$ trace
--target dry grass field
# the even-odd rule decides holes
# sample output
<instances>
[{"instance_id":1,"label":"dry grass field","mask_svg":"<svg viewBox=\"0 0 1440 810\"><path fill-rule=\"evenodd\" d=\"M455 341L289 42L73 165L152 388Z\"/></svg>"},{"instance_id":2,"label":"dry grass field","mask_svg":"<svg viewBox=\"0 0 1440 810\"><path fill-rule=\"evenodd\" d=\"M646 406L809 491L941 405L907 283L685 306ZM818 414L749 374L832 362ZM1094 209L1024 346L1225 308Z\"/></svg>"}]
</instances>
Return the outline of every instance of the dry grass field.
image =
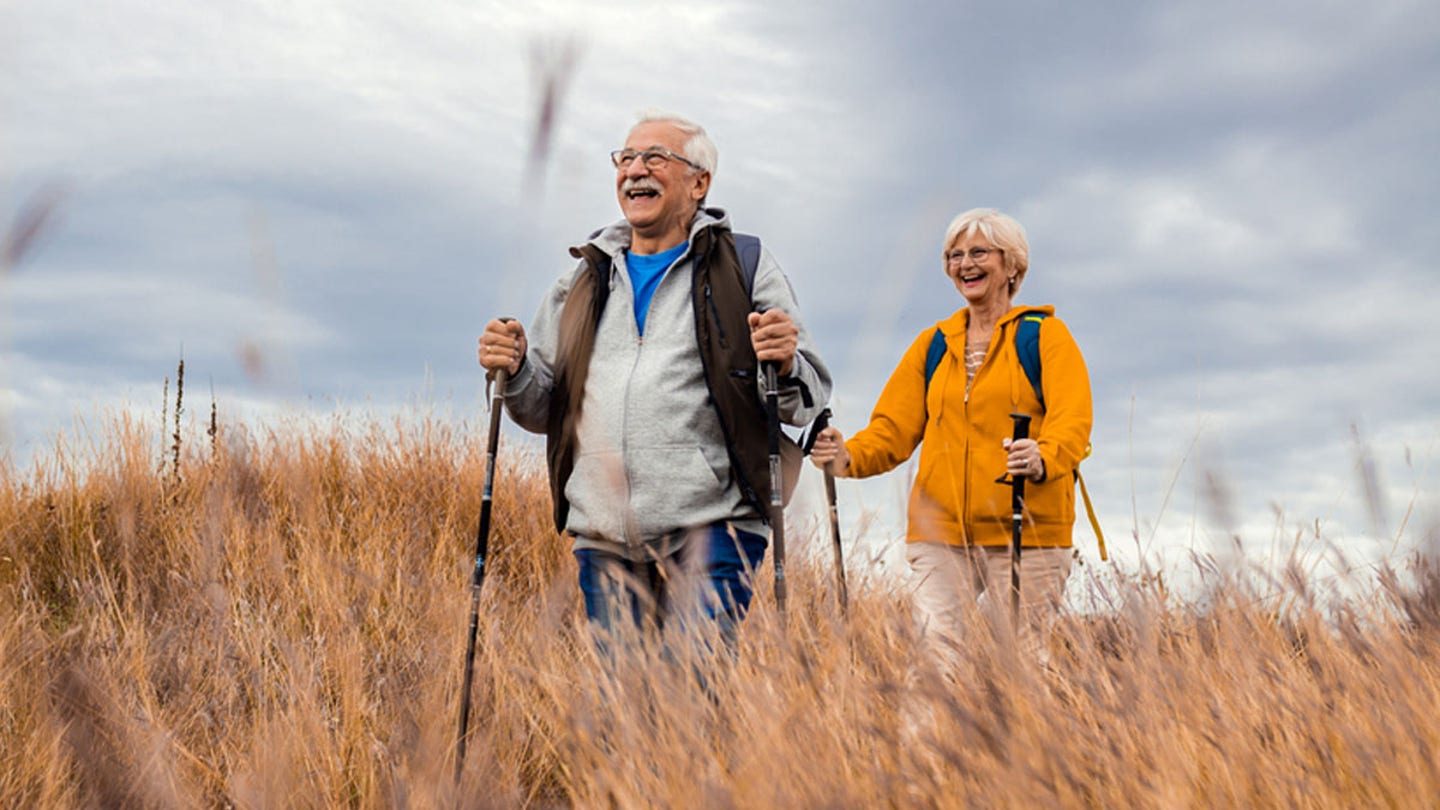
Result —
<instances>
[{"instance_id":1,"label":"dry grass field","mask_svg":"<svg viewBox=\"0 0 1440 810\"><path fill-rule=\"evenodd\" d=\"M90 447L58 447L29 470L5 470L0 488L0 807L361 807L1433 807L1440 790L1440 586L1433 572L1407 565L1362 599L1325 603L1297 572L1278 583L1217 574L1202 597L1181 600L1152 575L1093 582L1049 639L1048 664L1016 655L1005 630L977 616L958 671L938 672L913 631L901 582L852 570L850 620L838 612L823 539L793 536L789 622L777 623L766 569L735 658L680 644L678 665L640 650L602 668L587 639L570 550L551 532L543 466L534 447L502 442L488 578L483 592L469 750L459 791L451 781L473 546L483 473L483 435L429 418L386 425L195 431L175 455L170 440L121 417Z\"/></svg>"}]
</instances>

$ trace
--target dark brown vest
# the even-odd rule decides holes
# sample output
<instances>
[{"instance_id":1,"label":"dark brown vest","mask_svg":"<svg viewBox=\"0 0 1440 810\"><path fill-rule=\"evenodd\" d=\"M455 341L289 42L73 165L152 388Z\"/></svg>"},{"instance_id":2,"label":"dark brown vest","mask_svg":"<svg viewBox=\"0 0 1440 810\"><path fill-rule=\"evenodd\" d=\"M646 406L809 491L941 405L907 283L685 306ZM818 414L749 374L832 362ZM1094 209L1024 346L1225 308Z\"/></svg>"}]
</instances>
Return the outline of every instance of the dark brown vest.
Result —
<instances>
[{"instance_id":1,"label":"dark brown vest","mask_svg":"<svg viewBox=\"0 0 1440 810\"><path fill-rule=\"evenodd\" d=\"M757 362L749 336L748 314L754 309L731 231L712 227L703 229L692 241L692 301L699 353L712 404L719 418L733 472L745 499L762 518L768 515L770 487L767 422L764 404L757 392ZM564 533L569 505L563 492L574 467L576 434L595 334L609 294L610 257L592 243L571 250L571 254L584 262L562 308L547 431L547 452L556 530ZM802 453L794 441L781 437L783 498L787 502L798 478Z\"/></svg>"}]
</instances>

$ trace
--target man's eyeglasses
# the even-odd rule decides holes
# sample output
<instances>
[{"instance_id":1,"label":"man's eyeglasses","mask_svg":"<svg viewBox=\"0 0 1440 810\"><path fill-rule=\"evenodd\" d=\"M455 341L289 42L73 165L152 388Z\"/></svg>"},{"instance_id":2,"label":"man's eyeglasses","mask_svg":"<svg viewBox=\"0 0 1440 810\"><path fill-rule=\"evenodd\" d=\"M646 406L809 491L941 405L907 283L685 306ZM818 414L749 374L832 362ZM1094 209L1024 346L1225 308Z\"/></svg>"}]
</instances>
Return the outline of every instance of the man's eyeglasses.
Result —
<instances>
[{"instance_id":1,"label":"man's eyeglasses","mask_svg":"<svg viewBox=\"0 0 1440 810\"><path fill-rule=\"evenodd\" d=\"M969 258L976 264L982 263L993 253L998 253L1002 252L1000 248L978 247L969 248L968 254ZM945 253L945 258L948 264L955 265L959 265L967 254L967 251L961 250L953 250Z\"/></svg>"},{"instance_id":2,"label":"man's eyeglasses","mask_svg":"<svg viewBox=\"0 0 1440 810\"><path fill-rule=\"evenodd\" d=\"M613 163L617 169L623 170L628 169L637 158L643 160L645 166L651 170L658 170L664 168L671 159L677 160L696 170L702 170L700 166L683 156L669 150L658 148L654 148L644 151L639 151L631 149L620 149L612 151L610 155Z\"/></svg>"}]
</instances>

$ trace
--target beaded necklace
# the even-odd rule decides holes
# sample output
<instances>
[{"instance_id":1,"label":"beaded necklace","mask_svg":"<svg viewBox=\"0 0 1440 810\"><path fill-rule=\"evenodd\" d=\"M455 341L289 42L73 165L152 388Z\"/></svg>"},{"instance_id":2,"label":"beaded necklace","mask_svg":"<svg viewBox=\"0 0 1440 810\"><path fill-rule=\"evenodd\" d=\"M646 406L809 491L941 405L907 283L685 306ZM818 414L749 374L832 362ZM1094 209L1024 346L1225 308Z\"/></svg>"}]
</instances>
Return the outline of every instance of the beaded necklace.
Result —
<instances>
[{"instance_id":1,"label":"beaded necklace","mask_svg":"<svg viewBox=\"0 0 1440 810\"><path fill-rule=\"evenodd\" d=\"M968 394L969 387L987 355L988 342L977 344L970 343L967 339L964 355L964 359L967 375L966 389Z\"/></svg>"}]
</instances>

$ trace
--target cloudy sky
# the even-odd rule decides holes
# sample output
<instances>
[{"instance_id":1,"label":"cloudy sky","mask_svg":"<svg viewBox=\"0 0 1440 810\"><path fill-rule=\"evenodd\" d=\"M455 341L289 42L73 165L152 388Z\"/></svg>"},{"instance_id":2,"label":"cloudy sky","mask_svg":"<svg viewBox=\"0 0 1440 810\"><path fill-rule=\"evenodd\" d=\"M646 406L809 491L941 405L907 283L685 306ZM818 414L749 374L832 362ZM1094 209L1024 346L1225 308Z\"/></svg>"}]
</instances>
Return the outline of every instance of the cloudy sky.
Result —
<instances>
[{"instance_id":1,"label":"cloudy sky","mask_svg":"<svg viewBox=\"0 0 1440 810\"><path fill-rule=\"evenodd\" d=\"M172 0L0 0L0 234L44 201L58 199L44 229L0 280L0 433L18 470L45 453L56 433L120 407L157 421L162 384L183 351L191 397L214 391L223 414L262 423L292 414L391 413L429 403L453 420L483 425L474 339L489 316L531 316L543 290L570 266L565 247L617 216L608 157L641 107L669 108L705 123L721 150L711 203L728 209L738 230L759 233L790 274L809 324L837 379L837 423L849 433L863 424L881 385L909 340L961 304L938 263L943 226L959 211L983 204L1014 214L1030 231L1033 264L1020 303L1054 303L1083 346L1096 402L1095 453L1083 467L1116 556L1177 562L1239 534L1254 555L1322 540L1365 553L1412 547L1435 526L1440 384L1430 362L1440 344L1436 257L1440 252L1440 6L1426 0L1165 3L725 2L703 3L459 0L176 3ZM864 515L893 515L906 483L903 471L871 483L840 485L847 530ZM550 148L534 161L537 119L548 91L556 99ZM1077 543L1094 554L1082 520Z\"/></svg>"}]
</instances>

